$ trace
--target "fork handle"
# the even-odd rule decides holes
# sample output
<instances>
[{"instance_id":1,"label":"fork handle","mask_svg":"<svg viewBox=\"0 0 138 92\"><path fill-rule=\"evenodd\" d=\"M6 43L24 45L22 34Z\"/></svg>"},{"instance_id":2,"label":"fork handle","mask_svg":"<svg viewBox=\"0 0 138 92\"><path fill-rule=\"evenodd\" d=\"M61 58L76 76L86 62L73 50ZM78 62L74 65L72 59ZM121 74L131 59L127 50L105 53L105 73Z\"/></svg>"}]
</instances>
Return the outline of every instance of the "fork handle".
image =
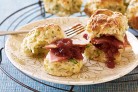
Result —
<instances>
[{"instance_id":1,"label":"fork handle","mask_svg":"<svg viewBox=\"0 0 138 92\"><path fill-rule=\"evenodd\" d=\"M20 31L0 31L0 36L8 35L12 35L19 34L28 33L30 31L28 30L22 30Z\"/></svg>"}]
</instances>

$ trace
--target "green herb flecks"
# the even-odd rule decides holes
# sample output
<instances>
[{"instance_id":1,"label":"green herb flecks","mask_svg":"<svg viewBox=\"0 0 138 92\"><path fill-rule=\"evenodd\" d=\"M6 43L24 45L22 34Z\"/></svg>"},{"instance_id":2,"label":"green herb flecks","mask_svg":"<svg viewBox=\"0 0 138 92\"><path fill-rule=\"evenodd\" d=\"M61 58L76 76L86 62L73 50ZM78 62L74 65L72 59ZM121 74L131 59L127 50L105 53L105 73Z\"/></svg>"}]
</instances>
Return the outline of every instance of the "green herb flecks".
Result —
<instances>
[{"instance_id":1,"label":"green herb flecks","mask_svg":"<svg viewBox=\"0 0 138 92\"><path fill-rule=\"evenodd\" d=\"M74 59L71 59L68 61L73 63L76 64L78 63L76 59L72 58Z\"/></svg>"},{"instance_id":2,"label":"green herb flecks","mask_svg":"<svg viewBox=\"0 0 138 92\"><path fill-rule=\"evenodd\" d=\"M86 48L89 48L91 45L92 44L88 44L87 43Z\"/></svg>"}]
</instances>

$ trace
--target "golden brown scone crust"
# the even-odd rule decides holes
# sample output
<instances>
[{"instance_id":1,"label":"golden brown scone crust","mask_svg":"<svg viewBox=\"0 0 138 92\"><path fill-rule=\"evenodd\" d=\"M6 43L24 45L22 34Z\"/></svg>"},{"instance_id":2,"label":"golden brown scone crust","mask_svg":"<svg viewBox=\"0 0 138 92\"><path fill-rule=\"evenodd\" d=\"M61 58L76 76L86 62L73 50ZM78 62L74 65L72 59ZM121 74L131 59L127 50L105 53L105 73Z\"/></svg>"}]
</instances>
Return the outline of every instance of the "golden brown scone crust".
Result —
<instances>
[{"instance_id":1,"label":"golden brown scone crust","mask_svg":"<svg viewBox=\"0 0 138 92\"><path fill-rule=\"evenodd\" d=\"M96 11L94 10L101 9L108 9L113 11L117 11L123 13L124 15L126 7L124 4L124 1L122 0L91 0L88 2L87 3L85 6L85 10L84 8L85 13L89 16L91 16L91 14L92 14Z\"/></svg>"},{"instance_id":2,"label":"golden brown scone crust","mask_svg":"<svg viewBox=\"0 0 138 92\"><path fill-rule=\"evenodd\" d=\"M131 27L138 30L138 0L131 0L130 4L128 6L126 14L128 19L129 25Z\"/></svg>"},{"instance_id":3,"label":"golden brown scone crust","mask_svg":"<svg viewBox=\"0 0 138 92\"><path fill-rule=\"evenodd\" d=\"M88 34L90 38L88 39L91 39L95 37L99 37L103 35L112 35L114 36L119 40L123 42L124 40L125 32L128 28L128 22L126 16L125 16L122 14L118 12L114 12L110 10L104 9L98 9L100 10L96 10L95 12L90 18L88 22L86 27L86 31Z\"/></svg>"}]
</instances>

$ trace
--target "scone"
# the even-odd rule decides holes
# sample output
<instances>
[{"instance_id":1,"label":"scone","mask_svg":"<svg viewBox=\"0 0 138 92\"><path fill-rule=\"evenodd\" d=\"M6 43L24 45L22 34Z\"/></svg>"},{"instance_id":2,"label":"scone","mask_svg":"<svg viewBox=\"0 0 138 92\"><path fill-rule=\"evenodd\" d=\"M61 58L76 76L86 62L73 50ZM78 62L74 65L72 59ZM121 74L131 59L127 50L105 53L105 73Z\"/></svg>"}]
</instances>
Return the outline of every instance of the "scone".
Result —
<instances>
[{"instance_id":1,"label":"scone","mask_svg":"<svg viewBox=\"0 0 138 92\"><path fill-rule=\"evenodd\" d=\"M68 16L74 13L79 12L80 12L80 9L82 4L82 0L43 0L44 2L44 4L46 12L48 12L52 14L54 14L60 16Z\"/></svg>"},{"instance_id":2,"label":"scone","mask_svg":"<svg viewBox=\"0 0 138 92\"><path fill-rule=\"evenodd\" d=\"M96 11L94 10L101 9L108 9L113 11L117 11L123 13L124 15L126 7L124 4L124 1L122 0L88 0L90 1L86 3L84 11L88 16L90 16Z\"/></svg>"},{"instance_id":3,"label":"scone","mask_svg":"<svg viewBox=\"0 0 138 92\"><path fill-rule=\"evenodd\" d=\"M121 60L121 53L122 53L127 50L130 50L131 52L131 47L128 41L127 42L126 31L128 28L128 22L126 16L125 16L118 12L114 12L106 9L100 9L96 11L95 12L92 16L91 16L89 20L86 28L86 32L88 35L90 43L87 47L85 51L85 56L90 59L106 63L106 65L110 68L114 68L115 66L115 64L119 63Z\"/></svg>"},{"instance_id":4,"label":"scone","mask_svg":"<svg viewBox=\"0 0 138 92\"><path fill-rule=\"evenodd\" d=\"M128 6L126 14L127 18L128 18L129 26L133 28L138 30L138 0L131 0L131 1Z\"/></svg>"},{"instance_id":5,"label":"scone","mask_svg":"<svg viewBox=\"0 0 138 92\"><path fill-rule=\"evenodd\" d=\"M36 55L40 54L44 54L48 52L48 50L46 50L43 48L44 46L49 44L54 41L58 39L64 38L64 34L60 27L58 25L54 24L51 24L47 25L35 28L27 34L25 38L24 37L23 41L21 45L21 50L28 56Z\"/></svg>"},{"instance_id":6,"label":"scone","mask_svg":"<svg viewBox=\"0 0 138 92\"><path fill-rule=\"evenodd\" d=\"M83 65L83 58L82 53L84 52L85 46L81 45L77 45L73 44L71 39L67 38L65 38L63 39L57 40L57 41L48 46L45 46L50 50L46 56L45 60L44 61L44 66L47 73L55 76L71 76L73 74L79 73ZM52 46L52 44L54 45L56 46Z\"/></svg>"},{"instance_id":7,"label":"scone","mask_svg":"<svg viewBox=\"0 0 138 92\"><path fill-rule=\"evenodd\" d=\"M74 74L79 73L83 65L83 61L81 60L72 59L68 60L63 60L59 62L60 61L51 62L47 59L45 59L44 62L44 66L47 73L55 76L70 76Z\"/></svg>"}]
</instances>

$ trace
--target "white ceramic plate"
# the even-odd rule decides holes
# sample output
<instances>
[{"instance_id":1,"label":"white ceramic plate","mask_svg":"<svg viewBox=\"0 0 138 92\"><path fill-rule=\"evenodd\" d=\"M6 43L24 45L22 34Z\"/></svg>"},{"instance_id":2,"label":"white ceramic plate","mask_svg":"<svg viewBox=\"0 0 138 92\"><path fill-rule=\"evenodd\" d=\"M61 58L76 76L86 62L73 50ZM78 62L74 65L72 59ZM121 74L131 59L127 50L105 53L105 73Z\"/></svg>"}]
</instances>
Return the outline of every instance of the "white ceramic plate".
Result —
<instances>
[{"instance_id":1,"label":"white ceramic plate","mask_svg":"<svg viewBox=\"0 0 138 92\"><path fill-rule=\"evenodd\" d=\"M113 80L121 77L125 75L134 69L138 64L138 57L137 59L138 53L138 40L129 32L127 32L127 36L130 43L134 52L135 53L130 53L130 52L123 54L122 54L123 59L122 59L121 63L114 68L115 69L110 69L106 67L104 63L100 63L93 61L88 61L84 66L82 70L79 74L72 75L71 77L60 77L52 76L46 73L43 66L43 58L33 58L25 56L20 50L20 44L21 44L24 37L24 35L17 35L11 36L7 39L5 47L5 49L7 56L13 65L23 72L29 75L30 76L47 81L61 84L74 85L81 85L96 84L105 82ZM37 26L39 26L52 23L58 24L60 25L62 29L66 29L71 26L72 26L77 23L81 23L85 26L87 22L87 18L77 18L79 17L73 18L68 18L64 17L66 18L54 18L43 20L28 24L19 29L20 30L27 29L29 30ZM126 56L127 57L123 57L125 54Z\"/></svg>"}]
</instances>

